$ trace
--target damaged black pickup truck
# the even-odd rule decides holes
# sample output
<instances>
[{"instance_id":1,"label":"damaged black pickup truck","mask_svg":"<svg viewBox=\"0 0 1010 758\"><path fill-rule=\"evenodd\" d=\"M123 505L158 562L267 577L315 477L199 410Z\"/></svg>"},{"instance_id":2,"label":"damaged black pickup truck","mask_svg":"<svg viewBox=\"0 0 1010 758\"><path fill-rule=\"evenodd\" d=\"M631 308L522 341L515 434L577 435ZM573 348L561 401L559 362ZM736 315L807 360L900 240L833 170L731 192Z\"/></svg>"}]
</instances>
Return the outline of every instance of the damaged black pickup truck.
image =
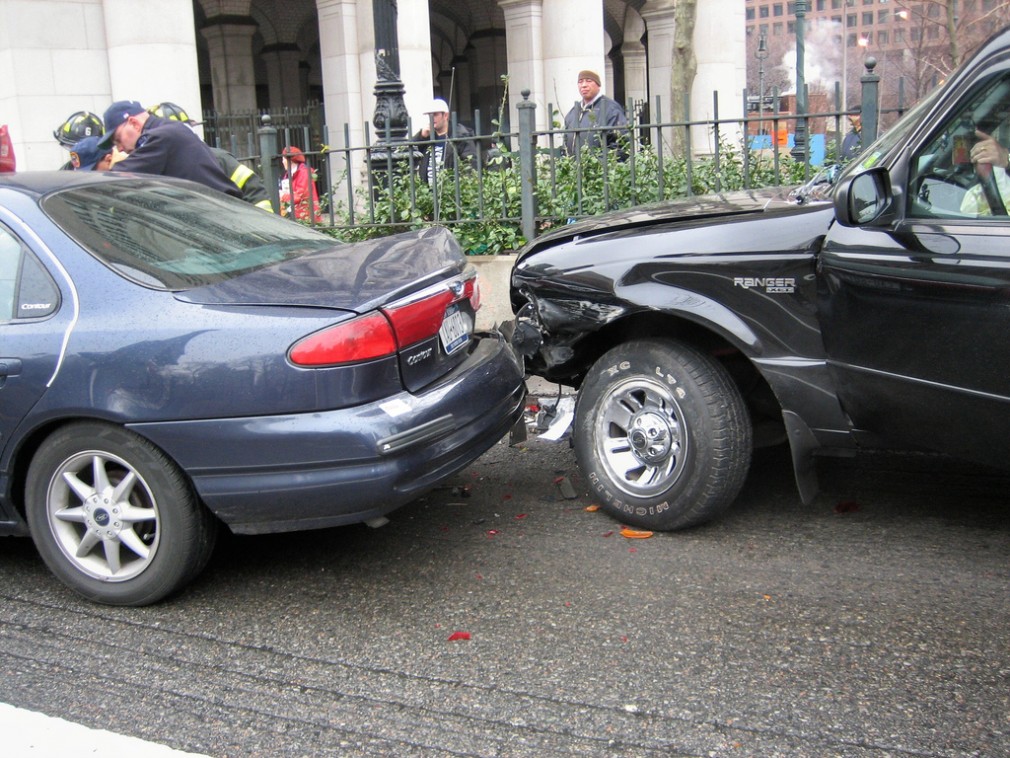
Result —
<instances>
[{"instance_id":1,"label":"damaged black pickup truck","mask_svg":"<svg viewBox=\"0 0 1010 758\"><path fill-rule=\"evenodd\" d=\"M1010 29L992 37L946 84L912 109L839 175L831 201L798 204L772 191L701 197L587 219L534 241L520 254L512 274L513 342L526 356L527 372L579 388L572 438L579 463L601 505L618 520L648 529L673 530L710 520L731 504L745 479L754 445L788 439L801 496L808 502L817 492L814 455L854 453L865 448L927 450L1004 467L1010 466L1010 231L1006 208L1010 185L1004 166L972 163L972 149L990 137L1010 147Z\"/></svg>"}]
</instances>

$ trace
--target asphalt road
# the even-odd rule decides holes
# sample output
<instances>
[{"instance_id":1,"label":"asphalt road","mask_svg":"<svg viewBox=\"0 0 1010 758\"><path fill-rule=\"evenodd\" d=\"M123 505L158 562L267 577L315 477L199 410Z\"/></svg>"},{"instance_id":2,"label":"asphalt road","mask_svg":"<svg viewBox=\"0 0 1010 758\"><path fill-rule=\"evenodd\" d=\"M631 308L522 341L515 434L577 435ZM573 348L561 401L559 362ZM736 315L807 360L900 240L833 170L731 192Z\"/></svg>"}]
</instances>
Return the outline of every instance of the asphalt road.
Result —
<instances>
[{"instance_id":1,"label":"asphalt road","mask_svg":"<svg viewBox=\"0 0 1010 758\"><path fill-rule=\"evenodd\" d=\"M1010 754L1010 514L1007 477L918 457L829 462L821 468L824 492L810 508L798 503L784 448L760 452L738 505L717 523L690 531L630 541L603 512L594 512L568 445L535 439L516 449L501 443L446 487L396 513L388 525L225 540L205 573L180 596L149 609L115 609L84 603L51 578L27 540L0 540L0 702L211 756L1004 756ZM578 497L565 499L558 477L572 482Z\"/></svg>"}]
</instances>

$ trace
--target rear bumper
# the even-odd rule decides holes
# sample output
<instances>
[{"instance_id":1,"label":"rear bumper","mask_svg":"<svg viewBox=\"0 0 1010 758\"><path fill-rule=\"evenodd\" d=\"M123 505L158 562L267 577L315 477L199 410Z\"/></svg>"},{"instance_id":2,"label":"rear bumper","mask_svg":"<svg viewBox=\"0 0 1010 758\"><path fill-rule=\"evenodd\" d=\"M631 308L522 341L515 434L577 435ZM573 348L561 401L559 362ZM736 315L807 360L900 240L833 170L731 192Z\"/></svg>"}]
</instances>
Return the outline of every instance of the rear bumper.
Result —
<instances>
[{"instance_id":1,"label":"rear bumper","mask_svg":"<svg viewBox=\"0 0 1010 758\"><path fill-rule=\"evenodd\" d=\"M364 406L319 413L141 424L130 427L160 447L185 470L205 504L236 533L260 533L320 528L359 522L381 516L418 497L469 464L506 435L523 413L526 390L521 362L500 334L480 334L466 360L439 382L415 394L405 392Z\"/></svg>"}]
</instances>

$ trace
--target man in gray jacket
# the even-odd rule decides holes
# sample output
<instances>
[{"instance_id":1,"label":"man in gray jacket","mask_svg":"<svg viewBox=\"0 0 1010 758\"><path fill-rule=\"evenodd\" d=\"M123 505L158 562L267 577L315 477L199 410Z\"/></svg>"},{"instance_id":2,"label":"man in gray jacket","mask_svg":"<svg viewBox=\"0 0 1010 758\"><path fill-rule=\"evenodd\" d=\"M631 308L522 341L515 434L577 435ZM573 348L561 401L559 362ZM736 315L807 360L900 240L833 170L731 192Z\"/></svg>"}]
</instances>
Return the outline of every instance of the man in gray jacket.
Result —
<instances>
[{"instance_id":1,"label":"man in gray jacket","mask_svg":"<svg viewBox=\"0 0 1010 758\"><path fill-rule=\"evenodd\" d=\"M573 155L584 146L599 148L604 142L608 148L617 149L621 158L626 152L620 143L622 138L628 139L626 114L621 105L601 93L601 79L595 71L583 70L578 74L578 85L581 101L576 102L565 118L565 147L568 154Z\"/></svg>"}]
</instances>

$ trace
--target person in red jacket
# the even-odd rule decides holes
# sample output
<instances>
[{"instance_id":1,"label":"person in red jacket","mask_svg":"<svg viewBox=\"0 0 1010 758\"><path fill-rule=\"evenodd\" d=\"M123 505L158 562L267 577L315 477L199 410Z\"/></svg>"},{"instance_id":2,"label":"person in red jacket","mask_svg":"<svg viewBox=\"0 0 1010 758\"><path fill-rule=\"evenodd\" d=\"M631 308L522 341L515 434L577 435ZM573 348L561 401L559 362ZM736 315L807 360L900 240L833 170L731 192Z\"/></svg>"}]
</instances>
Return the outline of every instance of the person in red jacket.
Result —
<instances>
[{"instance_id":1,"label":"person in red jacket","mask_svg":"<svg viewBox=\"0 0 1010 758\"><path fill-rule=\"evenodd\" d=\"M282 160L285 172L281 179L280 200L282 215L289 215L293 206L295 220L311 220L317 223L322 221L314 173L310 166L306 164L304 154L298 147L288 146L282 150Z\"/></svg>"}]
</instances>

